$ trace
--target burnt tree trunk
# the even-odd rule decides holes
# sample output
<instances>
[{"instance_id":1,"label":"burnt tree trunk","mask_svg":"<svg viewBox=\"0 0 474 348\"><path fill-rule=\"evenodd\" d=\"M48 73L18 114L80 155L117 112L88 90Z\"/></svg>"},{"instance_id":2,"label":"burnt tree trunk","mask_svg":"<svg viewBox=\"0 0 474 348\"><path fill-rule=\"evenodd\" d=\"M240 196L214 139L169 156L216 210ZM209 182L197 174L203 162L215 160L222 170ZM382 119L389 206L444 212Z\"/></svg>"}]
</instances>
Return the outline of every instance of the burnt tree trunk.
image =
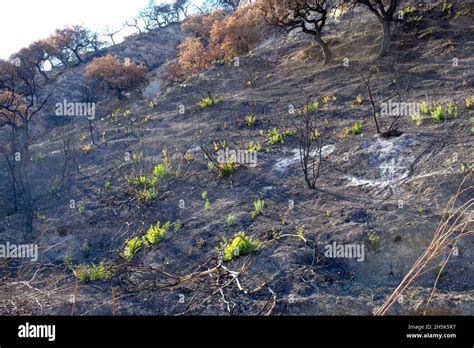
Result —
<instances>
[{"instance_id":1,"label":"burnt tree trunk","mask_svg":"<svg viewBox=\"0 0 474 348\"><path fill-rule=\"evenodd\" d=\"M385 56L390 52L391 38L391 21L389 20L383 19L378 20L380 21L382 28L382 40L380 56Z\"/></svg>"},{"instance_id":2,"label":"burnt tree trunk","mask_svg":"<svg viewBox=\"0 0 474 348\"><path fill-rule=\"evenodd\" d=\"M329 64L332 60L332 54L328 46L324 40L322 40L320 36L314 36L314 40L319 46L322 50L323 52L324 64Z\"/></svg>"}]
</instances>

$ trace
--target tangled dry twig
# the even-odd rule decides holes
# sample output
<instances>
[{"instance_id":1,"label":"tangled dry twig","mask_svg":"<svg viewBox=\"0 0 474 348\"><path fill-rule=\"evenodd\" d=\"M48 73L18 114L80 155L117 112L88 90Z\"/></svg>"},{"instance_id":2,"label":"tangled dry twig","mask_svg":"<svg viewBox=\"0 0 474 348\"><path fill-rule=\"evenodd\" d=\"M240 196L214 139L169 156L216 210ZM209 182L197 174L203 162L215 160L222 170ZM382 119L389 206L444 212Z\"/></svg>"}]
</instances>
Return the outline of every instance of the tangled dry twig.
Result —
<instances>
[{"instance_id":1,"label":"tangled dry twig","mask_svg":"<svg viewBox=\"0 0 474 348\"><path fill-rule=\"evenodd\" d=\"M376 311L375 315L380 316L385 315L392 306L400 297L407 288L419 277L426 272L428 267L431 262L439 257L445 251L450 248L448 255L442 263L428 300L425 307L424 315L426 315L431 301L435 293L438 282L442 271L448 262L453 252L453 248L460 239L469 235L473 235L474 231L472 228L473 216L474 198L469 199L463 204L458 207L456 207L459 198L462 194L470 192L474 189L474 186L464 187L466 182L471 178L472 172L464 177L456 193L448 202L443 212L441 220L435 232L433 239L428 247L411 268L399 285L380 308Z\"/></svg>"}]
</instances>

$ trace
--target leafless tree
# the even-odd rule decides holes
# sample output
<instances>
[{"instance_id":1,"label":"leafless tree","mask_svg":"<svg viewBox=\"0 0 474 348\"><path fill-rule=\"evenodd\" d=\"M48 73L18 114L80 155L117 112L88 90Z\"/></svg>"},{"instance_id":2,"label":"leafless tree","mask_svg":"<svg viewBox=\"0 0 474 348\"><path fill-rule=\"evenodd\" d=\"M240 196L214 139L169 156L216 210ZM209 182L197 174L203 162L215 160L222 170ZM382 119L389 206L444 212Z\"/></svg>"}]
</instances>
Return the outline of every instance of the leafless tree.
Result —
<instances>
[{"instance_id":1,"label":"leafless tree","mask_svg":"<svg viewBox=\"0 0 474 348\"><path fill-rule=\"evenodd\" d=\"M38 72L35 65L27 60L20 60L20 64L13 64L10 62L0 61L0 115L1 123L7 124L11 128L10 151L11 156L7 158L7 162L14 187L14 194L19 202L19 206L24 216L24 223L26 235L30 237L33 230L33 222L35 209L32 192L29 169L30 161L30 132L29 125L32 118L43 109L51 94L45 96L39 92L38 83Z\"/></svg>"},{"instance_id":2,"label":"leafless tree","mask_svg":"<svg viewBox=\"0 0 474 348\"><path fill-rule=\"evenodd\" d=\"M96 93L94 93L93 89L89 86L85 84L81 86L81 102L86 103L96 103L98 100ZM90 135L90 142L92 146L95 143L94 138L93 126L93 122L91 118L88 118L88 122Z\"/></svg>"},{"instance_id":3,"label":"leafless tree","mask_svg":"<svg viewBox=\"0 0 474 348\"><path fill-rule=\"evenodd\" d=\"M109 37L113 46L117 45L116 44L114 37L116 35L121 32L122 29L116 29L112 27L108 26L104 29L103 35Z\"/></svg>"},{"instance_id":4,"label":"leafless tree","mask_svg":"<svg viewBox=\"0 0 474 348\"><path fill-rule=\"evenodd\" d=\"M274 25L284 27L290 30L301 28L302 31L312 36L315 42L319 45L323 52L324 58L324 64L331 62L332 56L331 52L327 44L322 37L323 30L328 18L328 14L335 2L331 0L288 0L284 1L276 0L264 0L263 2L265 11L268 17Z\"/></svg>"},{"instance_id":5,"label":"leafless tree","mask_svg":"<svg viewBox=\"0 0 474 348\"><path fill-rule=\"evenodd\" d=\"M378 109L376 105L374 94L372 89L371 82L372 78L376 75L379 70L377 66L371 66L368 73L366 77L364 75L360 75L363 82L366 87L368 93L372 108L372 114L377 133L379 134L381 133L377 117L378 113Z\"/></svg>"},{"instance_id":6,"label":"leafless tree","mask_svg":"<svg viewBox=\"0 0 474 348\"><path fill-rule=\"evenodd\" d=\"M137 29L138 32L141 36L142 32L142 29L140 25L139 18L135 17L133 17L126 21L125 21L124 25L129 27L133 27L133 28Z\"/></svg>"},{"instance_id":7,"label":"leafless tree","mask_svg":"<svg viewBox=\"0 0 474 348\"><path fill-rule=\"evenodd\" d=\"M298 114L295 119L297 132L299 139L299 145L300 163L304 174L304 178L307 184L309 189L315 189L317 180L318 180L323 159L322 149L326 140L327 127L323 119L322 112L317 107L315 103L307 101L304 107L298 110Z\"/></svg>"}]
</instances>

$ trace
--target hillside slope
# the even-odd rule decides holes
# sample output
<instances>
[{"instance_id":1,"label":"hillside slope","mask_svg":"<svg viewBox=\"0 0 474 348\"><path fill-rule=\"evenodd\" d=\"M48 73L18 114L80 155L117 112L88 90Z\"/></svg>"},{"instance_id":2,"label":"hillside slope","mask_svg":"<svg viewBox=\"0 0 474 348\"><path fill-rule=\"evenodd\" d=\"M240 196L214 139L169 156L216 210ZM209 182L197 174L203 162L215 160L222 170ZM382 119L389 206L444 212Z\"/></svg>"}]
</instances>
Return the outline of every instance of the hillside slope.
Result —
<instances>
[{"instance_id":1,"label":"hillside slope","mask_svg":"<svg viewBox=\"0 0 474 348\"><path fill-rule=\"evenodd\" d=\"M391 56L379 60L379 28L375 17L362 12L363 20L347 26L347 19L329 23L326 36L334 52L334 63L322 66L319 51L303 33L275 33L247 56L239 58L239 66L215 65L181 85L160 92L152 109L145 97L119 101L110 98L98 103L98 116L93 122L96 143L90 152L83 150L89 139L89 124L84 120L59 120L45 114L35 126L32 154L35 163L34 184L41 201L35 225L41 252L39 262L21 267L13 276L28 283L11 280L13 265L4 265L0 272L10 276L1 284L0 307L1 314L152 315L223 315L371 315L391 293L431 241L443 209L474 162L471 122L472 111L462 105L464 98L474 94L474 38L472 18L458 18L448 21L435 17L414 28L398 27ZM315 190L307 189L300 166L298 137L289 135L281 142L268 142L268 131L296 129L295 115L288 113L292 106L298 108L317 98L327 130L320 176ZM417 126L408 115L399 121L399 136L384 138L375 133L370 102L362 78L375 63L380 70L373 81L373 92L379 102L391 99L412 102L426 100L445 105L451 100L458 104L459 114L436 123L426 114ZM428 313L474 315L473 236L458 242L458 253L443 272ZM106 51L150 65L157 80L161 65L176 56L176 45L183 37L177 28L152 39L136 39ZM245 150L251 141L262 144L255 166L241 164L230 177L220 177L210 170L201 148L225 147ZM405 299L391 308L391 314L421 314L437 275L434 269L421 277ZM262 243L256 254L221 264L215 248L241 231ZM174 223L156 246L142 246L130 263L119 256L127 239L145 234L157 221ZM153 198L138 196L128 180L136 175L148 175L168 157L172 169L164 175ZM103 262L114 271L110 279L83 284L78 282L71 271L63 266L65 257L75 265ZM74 99L83 76L83 65L64 73L53 84L57 99ZM364 258L325 258L325 246L334 244L365 246ZM17 214L0 219L0 240L20 240L16 229L22 218ZM215 105L203 108L198 103L209 94L220 101ZM264 200L263 214L252 218L251 214L258 199ZM348 132L357 120L362 122L362 134L353 135ZM381 127L386 130L393 119L380 117ZM249 127L245 122L246 115L255 115L255 125ZM471 189L458 198L463 203L474 195ZM453 66L452 58L459 58L459 66ZM232 225L227 222L229 214L234 216ZM336 97L323 103L323 96Z\"/></svg>"}]
</instances>

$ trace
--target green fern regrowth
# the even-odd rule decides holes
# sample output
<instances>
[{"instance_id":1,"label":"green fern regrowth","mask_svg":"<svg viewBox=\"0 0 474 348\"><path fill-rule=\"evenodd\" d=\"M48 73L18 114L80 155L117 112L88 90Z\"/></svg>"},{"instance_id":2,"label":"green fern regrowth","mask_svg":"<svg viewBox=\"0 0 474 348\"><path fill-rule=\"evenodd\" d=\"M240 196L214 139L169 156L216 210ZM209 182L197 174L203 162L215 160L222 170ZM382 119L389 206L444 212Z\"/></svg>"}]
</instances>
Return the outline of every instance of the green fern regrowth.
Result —
<instances>
[{"instance_id":1,"label":"green fern regrowth","mask_svg":"<svg viewBox=\"0 0 474 348\"><path fill-rule=\"evenodd\" d=\"M264 200L258 199L258 200L254 202L254 210L251 215L252 217L252 219L254 219L259 215L263 215L264 204Z\"/></svg>"},{"instance_id":2,"label":"green fern regrowth","mask_svg":"<svg viewBox=\"0 0 474 348\"><path fill-rule=\"evenodd\" d=\"M234 237L230 243L228 242L225 243L223 261L227 262L231 261L241 256L253 254L260 249L262 245L260 241L251 238L246 236L245 232L240 232Z\"/></svg>"},{"instance_id":3,"label":"green fern regrowth","mask_svg":"<svg viewBox=\"0 0 474 348\"><path fill-rule=\"evenodd\" d=\"M237 170L235 162L228 162L219 164L218 165L219 172L222 177L226 177L232 175L230 174L234 174Z\"/></svg>"},{"instance_id":4,"label":"green fern regrowth","mask_svg":"<svg viewBox=\"0 0 474 348\"><path fill-rule=\"evenodd\" d=\"M112 271L108 269L104 262L99 263L101 264L95 265L96 264L88 265L80 265L74 268L73 267L73 272L76 278L81 282L86 283L101 280L105 280L109 278L113 275Z\"/></svg>"},{"instance_id":5,"label":"green fern regrowth","mask_svg":"<svg viewBox=\"0 0 474 348\"><path fill-rule=\"evenodd\" d=\"M361 133L362 131L362 122L360 121L356 121L352 127L351 130L351 134L353 135L357 135Z\"/></svg>"},{"instance_id":6,"label":"green fern regrowth","mask_svg":"<svg viewBox=\"0 0 474 348\"><path fill-rule=\"evenodd\" d=\"M426 101L422 101L420 105L420 111L424 114L428 114L430 113L430 109L429 105Z\"/></svg>"},{"instance_id":7,"label":"green fern regrowth","mask_svg":"<svg viewBox=\"0 0 474 348\"><path fill-rule=\"evenodd\" d=\"M368 235L368 239L372 250L375 252L378 250L380 241L380 237L375 233L371 233Z\"/></svg>"},{"instance_id":8,"label":"green fern regrowth","mask_svg":"<svg viewBox=\"0 0 474 348\"><path fill-rule=\"evenodd\" d=\"M422 124L422 120L420 114L416 113L415 113L410 116L412 121L415 122L416 125L419 126Z\"/></svg>"},{"instance_id":9,"label":"green fern regrowth","mask_svg":"<svg viewBox=\"0 0 474 348\"><path fill-rule=\"evenodd\" d=\"M142 239L138 237L135 237L131 239L127 239L124 244L124 248L123 252L120 253L120 256L127 261L131 261L135 255L141 248L143 243Z\"/></svg>"},{"instance_id":10,"label":"green fern regrowth","mask_svg":"<svg viewBox=\"0 0 474 348\"><path fill-rule=\"evenodd\" d=\"M456 117L458 116L458 112L457 107L455 103L451 101L449 101L446 107L446 111L448 115L448 116L452 117Z\"/></svg>"},{"instance_id":11,"label":"green fern regrowth","mask_svg":"<svg viewBox=\"0 0 474 348\"><path fill-rule=\"evenodd\" d=\"M308 103L301 109L300 114L302 115L315 113L319 108L319 102L315 100Z\"/></svg>"},{"instance_id":12,"label":"green fern regrowth","mask_svg":"<svg viewBox=\"0 0 474 348\"><path fill-rule=\"evenodd\" d=\"M234 224L235 220L235 216L233 214L229 214L226 219L227 224L228 226L232 226Z\"/></svg>"},{"instance_id":13,"label":"green fern regrowth","mask_svg":"<svg viewBox=\"0 0 474 348\"><path fill-rule=\"evenodd\" d=\"M431 112L431 118L437 123L441 122L444 119L445 115L445 111L442 106L438 106L433 110Z\"/></svg>"},{"instance_id":14,"label":"green fern regrowth","mask_svg":"<svg viewBox=\"0 0 474 348\"><path fill-rule=\"evenodd\" d=\"M248 115L246 116L245 117L245 122L248 127L253 127L255 125L256 121L256 117L253 115Z\"/></svg>"},{"instance_id":15,"label":"green fern regrowth","mask_svg":"<svg viewBox=\"0 0 474 348\"><path fill-rule=\"evenodd\" d=\"M145 188L146 189L139 190L136 192L136 196L140 203L148 203L153 201L158 197L158 193L156 189L154 188L149 189Z\"/></svg>"},{"instance_id":16,"label":"green fern regrowth","mask_svg":"<svg viewBox=\"0 0 474 348\"><path fill-rule=\"evenodd\" d=\"M255 141L251 140L247 145L246 150L248 153L258 152L262 151L262 145L259 143Z\"/></svg>"},{"instance_id":17,"label":"green fern regrowth","mask_svg":"<svg viewBox=\"0 0 474 348\"><path fill-rule=\"evenodd\" d=\"M204 109L205 108L216 105L221 102L221 99L219 98L213 98L209 96L208 97L202 98L199 102L199 106Z\"/></svg>"},{"instance_id":18,"label":"green fern regrowth","mask_svg":"<svg viewBox=\"0 0 474 348\"><path fill-rule=\"evenodd\" d=\"M171 222L169 221L162 225L164 226L160 226L160 222L158 221L156 225L151 225L146 234L142 237L144 244L148 246L153 245L157 245L169 229Z\"/></svg>"}]
</instances>

